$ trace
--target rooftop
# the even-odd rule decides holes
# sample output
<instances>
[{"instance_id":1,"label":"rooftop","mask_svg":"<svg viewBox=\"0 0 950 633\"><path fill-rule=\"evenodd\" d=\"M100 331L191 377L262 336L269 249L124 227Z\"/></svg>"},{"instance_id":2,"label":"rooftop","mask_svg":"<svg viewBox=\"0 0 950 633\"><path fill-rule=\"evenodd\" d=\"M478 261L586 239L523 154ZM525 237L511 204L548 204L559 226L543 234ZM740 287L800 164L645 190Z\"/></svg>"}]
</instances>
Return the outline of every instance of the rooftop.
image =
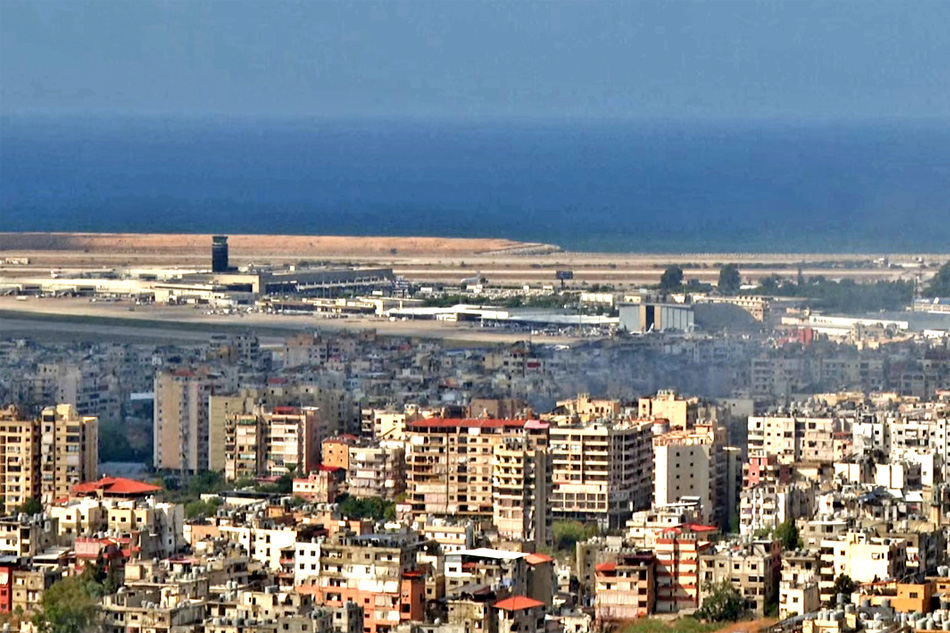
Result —
<instances>
[{"instance_id":1,"label":"rooftop","mask_svg":"<svg viewBox=\"0 0 950 633\"><path fill-rule=\"evenodd\" d=\"M516 611L529 609L537 607L544 607L544 603L534 599L523 596L514 596L495 603L494 607L506 611Z\"/></svg>"},{"instance_id":2,"label":"rooftop","mask_svg":"<svg viewBox=\"0 0 950 633\"><path fill-rule=\"evenodd\" d=\"M104 477L97 481L81 483L73 487L72 492L77 495L91 495L101 490L106 496L132 496L153 494L162 491L161 487L130 479L110 477Z\"/></svg>"}]
</instances>

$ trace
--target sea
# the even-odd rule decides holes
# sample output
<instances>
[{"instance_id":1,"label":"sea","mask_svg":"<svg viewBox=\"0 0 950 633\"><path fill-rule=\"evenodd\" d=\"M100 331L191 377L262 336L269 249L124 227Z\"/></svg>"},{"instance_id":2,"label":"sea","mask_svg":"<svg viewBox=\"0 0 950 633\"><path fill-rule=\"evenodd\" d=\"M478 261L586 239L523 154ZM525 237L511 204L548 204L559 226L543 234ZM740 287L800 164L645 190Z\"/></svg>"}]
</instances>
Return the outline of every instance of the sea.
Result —
<instances>
[{"instance_id":1,"label":"sea","mask_svg":"<svg viewBox=\"0 0 950 633\"><path fill-rule=\"evenodd\" d=\"M580 252L830 252L885 253L950 251L950 121L715 121L437 120L64 115L7 115L0 117L0 231L170 232L492 237L547 243Z\"/></svg>"}]
</instances>

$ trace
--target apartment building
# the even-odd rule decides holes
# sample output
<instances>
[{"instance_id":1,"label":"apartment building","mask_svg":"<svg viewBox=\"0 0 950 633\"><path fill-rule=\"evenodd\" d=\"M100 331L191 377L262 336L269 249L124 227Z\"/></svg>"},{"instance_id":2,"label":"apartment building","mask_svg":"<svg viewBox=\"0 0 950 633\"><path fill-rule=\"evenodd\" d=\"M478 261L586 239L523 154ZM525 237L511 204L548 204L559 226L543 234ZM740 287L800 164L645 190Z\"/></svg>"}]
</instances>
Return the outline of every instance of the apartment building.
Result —
<instances>
[{"instance_id":1,"label":"apartment building","mask_svg":"<svg viewBox=\"0 0 950 633\"><path fill-rule=\"evenodd\" d=\"M27 499L38 496L40 485L39 458L40 446L40 425L34 420L26 419L18 408L11 406L0 410L0 482L0 497L5 515L14 513Z\"/></svg>"},{"instance_id":2,"label":"apartment building","mask_svg":"<svg viewBox=\"0 0 950 633\"><path fill-rule=\"evenodd\" d=\"M656 613L674 613L697 608L699 604L700 577L699 572L699 558L711 548L711 540L719 531L714 527L698 525L684 525L664 531L657 539L655 548L656 564Z\"/></svg>"},{"instance_id":3,"label":"apartment building","mask_svg":"<svg viewBox=\"0 0 950 633\"><path fill-rule=\"evenodd\" d=\"M764 615L767 603L778 600L781 575L781 547L778 541L756 541L749 544L730 543L714 546L707 552L699 556L700 603L709 595L711 587L723 581L729 581L744 598L746 608L760 615Z\"/></svg>"},{"instance_id":4,"label":"apartment building","mask_svg":"<svg viewBox=\"0 0 950 633\"><path fill-rule=\"evenodd\" d=\"M305 478L294 478L292 485L293 494L311 502L322 503L333 503L337 496L337 480L334 472L328 469L320 468L312 472Z\"/></svg>"},{"instance_id":5,"label":"apartment building","mask_svg":"<svg viewBox=\"0 0 950 633\"><path fill-rule=\"evenodd\" d=\"M748 444L750 456L775 455L780 463L813 462L830 463L834 461L834 435L839 425L837 418L825 417L770 416L751 416L748 420Z\"/></svg>"},{"instance_id":6,"label":"apartment building","mask_svg":"<svg viewBox=\"0 0 950 633\"><path fill-rule=\"evenodd\" d=\"M323 440L321 446L322 464L327 467L342 469L344 471L349 471L350 448L358 442L358 437L348 434L337 436L328 438Z\"/></svg>"},{"instance_id":7,"label":"apartment building","mask_svg":"<svg viewBox=\"0 0 950 633\"><path fill-rule=\"evenodd\" d=\"M815 487L808 482L800 482L792 484L777 484L763 483L751 488L744 489L740 494L739 513L739 522L740 534L745 536L754 534L759 531L774 529L786 521L812 516L816 506Z\"/></svg>"},{"instance_id":8,"label":"apartment building","mask_svg":"<svg viewBox=\"0 0 950 633\"><path fill-rule=\"evenodd\" d=\"M425 595L423 574L415 569L416 536L410 533L355 536L340 534L320 544L318 583L314 599L320 604L338 609L350 601L364 608L363 633L385 633L393 631L403 621L422 621Z\"/></svg>"},{"instance_id":9,"label":"apartment building","mask_svg":"<svg viewBox=\"0 0 950 633\"><path fill-rule=\"evenodd\" d=\"M869 582L890 579L903 579L907 568L907 543L904 539L875 537L863 532L850 531L834 539L821 540L820 549L821 567L819 581L819 588L822 601L833 599L832 590L835 579L844 573L857 583Z\"/></svg>"},{"instance_id":10,"label":"apartment building","mask_svg":"<svg viewBox=\"0 0 950 633\"><path fill-rule=\"evenodd\" d=\"M40 470L41 482L40 489L42 502L49 504L56 499L68 497L73 486L82 482L96 480L98 476L98 419L91 416L81 416L71 404L61 404L43 410L40 417Z\"/></svg>"},{"instance_id":11,"label":"apartment building","mask_svg":"<svg viewBox=\"0 0 950 633\"><path fill-rule=\"evenodd\" d=\"M795 615L802 615L816 611L820 608L821 602L819 587L819 577L821 566L820 556L817 550L803 550L799 551L786 552L783 556L779 594L779 617L784 620Z\"/></svg>"},{"instance_id":12,"label":"apartment building","mask_svg":"<svg viewBox=\"0 0 950 633\"><path fill-rule=\"evenodd\" d=\"M698 499L694 502L682 503L635 512L626 523L625 543L631 544L636 548L653 550L658 537L667 530L685 524L694 524L700 521L702 517L702 512Z\"/></svg>"},{"instance_id":13,"label":"apartment building","mask_svg":"<svg viewBox=\"0 0 950 633\"><path fill-rule=\"evenodd\" d=\"M104 633L123 633L130 630L139 630L157 633L174 633L178 631L200 628L203 621L206 607L205 601L173 598L159 588L145 586L129 588L124 591L103 598L100 619L100 630Z\"/></svg>"},{"instance_id":14,"label":"apartment building","mask_svg":"<svg viewBox=\"0 0 950 633\"><path fill-rule=\"evenodd\" d=\"M315 412L320 424L320 438L334 436L345 432L356 425L359 418L358 409L345 390L324 388L307 382L294 382L282 377L268 378L266 385L261 387L243 387L235 392L223 395L217 390L209 398L209 468L213 470L225 470L225 456L224 451L227 420L237 414L253 415L261 411L272 411L285 407Z\"/></svg>"},{"instance_id":15,"label":"apartment building","mask_svg":"<svg viewBox=\"0 0 950 633\"><path fill-rule=\"evenodd\" d=\"M545 629L545 620L546 608L543 602L524 596L514 596L495 602L492 608L496 613L497 633L543 633Z\"/></svg>"},{"instance_id":16,"label":"apartment building","mask_svg":"<svg viewBox=\"0 0 950 633\"><path fill-rule=\"evenodd\" d=\"M581 393L575 398L556 402L556 411L576 418L583 422L588 422L594 420L609 420L617 418L621 414L622 407L619 400L603 398L592 398L588 393Z\"/></svg>"},{"instance_id":17,"label":"apartment building","mask_svg":"<svg viewBox=\"0 0 950 633\"><path fill-rule=\"evenodd\" d=\"M90 416L80 416L72 405L63 404L43 409L38 419L25 419L17 408L9 407L0 411L0 465L3 469L0 478L4 512L12 512L30 498L35 498L49 504L55 499L69 496L71 488L76 484L97 478L98 458L98 419Z\"/></svg>"},{"instance_id":18,"label":"apartment building","mask_svg":"<svg viewBox=\"0 0 950 633\"><path fill-rule=\"evenodd\" d=\"M32 380L32 393L29 401L40 404L55 402L73 405L81 415L98 417L101 421L119 421L121 408L120 404L121 396L120 381L107 362L84 361L79 363L40 363Z\"/></svg>"},{"instance_id":19,"label":"apartment building","mask_svg":"<svg viewBox=\"0 0 950 633\"><path fill-rule=\"evenodd\" d=\"M224 386L221 377L205 366L194 369L175 369L157 371L154 382L155 403L154 408L154 439L153 460L155 468L193 472L208 469L211 465L209 449L209 397Z\"/></svg>"},{"instance_id":20,"label":"apartment building","mask_svg":"<svg viewBox=\"0 0 950 633\"><path fill-rule=\"evenodd\" d=\"M27 616L31 615L36 607L42 603L42 597L45 591L51 587L53 583L62 578L62 571L43 568L35 569L13 569L11 577L11 585L12 585L10 610L14 612L21 612Z\"/></svg>"},{"instance_id":21,"label":"apartment building","mask_svg":"<svg viewBox=\"0 0 950 633\"><path fill-rule=\"evenodd\" d=\"M260 416L248 414L234 414L227 422L225 428L225 442L224 446L225 458L225 478L230 481L257 478L263 471L263 451L259 450L263 442L263 426Z\"/></svg>"},{"instance_id":22,"label":"apartment building","mask_svg":"<svg viewBox=\"0 0 950 633\"><path fill-rule=\"evenodd\" d=\"M485 548L456 551L445 556L445 594L450 595L467 585L485 585L494 589L502 589L516 595L524 595L527 590L528 565L525 553Z\"/></svg>"},{"instance_id":23,"label":"apartment building","mask_svg":"<svg viewBox=\"0 0 950 633\"><path fill-rule=\"evenodd\" d=\"M551 479L553 484L551 503L553 513L558 516L594 521L608 528L621 527L634 511L649 508L651 503L653 479L653 423L645 421L599 422L552 426L550 430L552 461Z\"/></svg>"},{"instance_id":24,"label":"apartment building","mask_svg":"<svg viewBox=\"0 0 950 633\"><path fill-rule=\"evenodd\" d=\"M378 440L405 441L405 432L407 420L421 419L415 412L393 411L382 409L363 409L361 413L361 436L366 437L371 437Z\"/></svg>"},{"instance_id":25,"label":"apartment building","mask_svg":"<svg viewBox=\"0 0 950 633\"><path fill-rule=\"evenodd\" d=\"M494 448L492 463L492 484L494 497L492 521L502 540L529 543L532 550L552 543L552 515L550 503L552 490L551 469L551 456L542 446L538 446L537 439L523 435L503 438Z\"/></svg>"},{"instance_id":26,"label":"apartment building","mask_svg":"<svg viewBox=\"0 0 950 633\"><path fill-rule=\"evenodd\" d=\"M653 614L655 607L655 573L656 559L651 551L622 551L611 561L595 565L595 589L594 612L595 621L604 624L612 622L631 620Z\"/></svg>"},{"instance_id":27,"label":"apartment building","mask_svg":"<svg viewBox=\"0 0 950 633\"><path fill-rule=\"evenodd\" d=\"M248 525L238 522L218 526L218 532L221 538L241 546L251 559L258 561L271 570L281 570L282 549L294 547L297 537L295 529L256 521Z\"/></svg>"},{"instance_id":28,"label":"apartment building","mask_svg":"<svg viewBox=\"0 0 950 633\"><path fill-rule=\"evenodd\" d=\"M405 491L405 452L402 442L384 442L377 445L353 445L349 447L348 471L346 476L349 495L356 497L378 497L393 499Z\"/></svg>"},{"instance_id":29,"label":"apartment building","mask_svg":"<svg viewBox=\"0 0 950 633\"><path fill-rule=\"evenodd\" d=\"M705 521L717 521L722 524L728 521L726 513L729 506L736 507L735 494L724 454L725 429L711 424L697 424L694 429L675 431L653 437L654 468L653 505L658 507L672 505L690 499L699 499Z\"/></svg>"},{"instance_id":30,"label":"apartment building","mask_svg":"<svg viewBox=\"0 0 950 633\"><path fill-rule=\"evenodd\" d=\"M660 390L654 397L640 398L638 402L639 419L663 419L668 420L672 429L686 430L693 427L697 421L700 409L700 402L698 398L687 399L680 397L672 390Z\"/></svg>"},{"instance_id":31,"label":"apartment building","mask_svg":"<svg viewBox=\"0 0 950 633\"><path fill-rule=\"evenodd\" d=\"M12 517L0 518L0 556L26 557L31 558L42 552L48 547L56 544L56 534L58 530L55 520L43 520L41 514L26 517L22 515Z\"/></svg>"},{"instance_id":32,"label":"apartment building","mask_svg":"<svg viewBox=\"0 0 950 633\"><path fill-rule=\"evenodd\" d=\"M477 419L429 419L411 422L407 428L407 491L413 514L492 520L497 517L504 521L506 537L540 545L550 542L550 507L545 496L550 490L547 483L548 445L548 424L536 421ZM521 534L516 534L516 525L525 526Z\"/></svg>"},{"instance_id":33,"label":"apartment building","mask_svg":"<svg viewBox=\"0 0 950 633\"><path fill-rule=\"evenodd\" d=\"M447 597L447 624L459 633L498 633L497 612L491 606L498 601L496 592L487 587L480 585L474 585L469 589L464 588Z\"/></svg>"},{"instance_id":34,"label":"apartment building","mask_svg":"<svg viewBox=\"0 0 950 633\"><path fill-rule=\"evenodd\" d=\"M318 412L313 408L276 407L271 411L260 409L250 414L234 414L228 417L225 424L225 477L229 480L260 477L278 477L292 473L308 473L318 465L321 427Z\"/></svg>"},{"instance_id":35,"label":"apartment building","mask_svg":"<svg viewBox=\"0 0 950 633\"><path fill-rule=\"evenodd\" d=\"M472 548L475 540L475 526L471 521L457 522L450 519L440 518L429 518L426 523L416 526L424 541L433 541L439 544L442 553L447 554Z\"/></svg>"},{"instance_id":36,"label":"apartment building","mask_svg":"<svg viewBox=\"0 0 950 633\"><path fill-rule=\"evenodd\" d=\"M891 423L882 417L867 415L854 421L852 428L853 450L855 456L869 455L872 451L879 450L887 453L890 448L890 437Z\"/></svg>"}]
</instances>

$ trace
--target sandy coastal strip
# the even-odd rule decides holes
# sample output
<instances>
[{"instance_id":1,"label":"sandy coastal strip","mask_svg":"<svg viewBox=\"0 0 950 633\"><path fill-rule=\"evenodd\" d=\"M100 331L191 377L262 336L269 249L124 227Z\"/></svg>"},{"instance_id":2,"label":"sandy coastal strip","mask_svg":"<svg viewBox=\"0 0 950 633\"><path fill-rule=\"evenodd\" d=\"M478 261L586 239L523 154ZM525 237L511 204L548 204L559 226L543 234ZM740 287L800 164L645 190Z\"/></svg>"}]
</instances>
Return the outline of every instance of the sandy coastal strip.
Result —
<instances>
[{"instance_id":1,"label":"sandy coastal strip","mask_svg":"<svg viewBox=\"0 0 950 633\"><path fill-rule=\"evenodd\" d=\"M479 274L499 284L552 283L557 269L573 270L577 284L609 284L622 287L656 283L666 265L677 264L684 268L687 279L714 282L723 263L737 263L745 280L753 282L773 274L792 279L800 266L804 275L863 281L928 278L950 255L944 254L725 253L599 253L562 251L558 246L496 238L372 237L251 235L230 234L228 239L231 265L297 264L305 262L391 266L396 274L419 281L454 283ZM211 234L0 233L0 279L35 275L56 267L71 272L112 267L158 266L207 267L210 262ZM2 264L18 258L28 260L30 265Z\"/></svg>"},{"instance_id":2,"label":"sandy coastal strip","mask_svg":"<svg viewBox=\"0 0 950 633\"><path fill-rule=\"evenodd\" d=\"M520 242L512 240L489 238L314 236L258 235L231 234L229 238L230 249L235 256L335 256L434 255L466 255L556 251L557 247L545 244ZM206 234L61 233L0 233L0 251L9 256L19 253L42 252L96 254L115 256L145 257L167 255L180 256L205 255L209 252L212 235Z\"/></svg>"}]
</instances>

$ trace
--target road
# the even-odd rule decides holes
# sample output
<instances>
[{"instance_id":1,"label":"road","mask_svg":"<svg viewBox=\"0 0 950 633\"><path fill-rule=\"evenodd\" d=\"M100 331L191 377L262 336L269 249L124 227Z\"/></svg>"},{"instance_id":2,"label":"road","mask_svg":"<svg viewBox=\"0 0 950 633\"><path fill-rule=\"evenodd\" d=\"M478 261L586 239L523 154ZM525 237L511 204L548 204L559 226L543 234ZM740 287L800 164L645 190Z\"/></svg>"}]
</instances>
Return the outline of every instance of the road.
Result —
<instances>
[{"instance_id":1,"label":"road","mask_svg":"<svg viewBox=\"0 0 950 633\"><path fill-rule=\"evenodd\" d=\"M207 341L211 334L237 329L257 331L263 343L276 344L284 337L298 332L318 329L322 331L361 331L374 330L381 335L438 339L453 344L470 344L477 345L511 343L530 338L538 342L557 344L574 344L580 339L564 336L530 337L527 333L465 326L433 321L391 321L387 319L368 317L353 317L337 319L306 315L297 316L251 313L243 316L215 314L205 314L205 310L182 306L135 306L132 312L128 303L93 303L83 298L30 298L23 302L12 297L0 297L0 338L29 337L31 332L46 337L54 335L130 339Z\"/></svg>"}]
</instances>

